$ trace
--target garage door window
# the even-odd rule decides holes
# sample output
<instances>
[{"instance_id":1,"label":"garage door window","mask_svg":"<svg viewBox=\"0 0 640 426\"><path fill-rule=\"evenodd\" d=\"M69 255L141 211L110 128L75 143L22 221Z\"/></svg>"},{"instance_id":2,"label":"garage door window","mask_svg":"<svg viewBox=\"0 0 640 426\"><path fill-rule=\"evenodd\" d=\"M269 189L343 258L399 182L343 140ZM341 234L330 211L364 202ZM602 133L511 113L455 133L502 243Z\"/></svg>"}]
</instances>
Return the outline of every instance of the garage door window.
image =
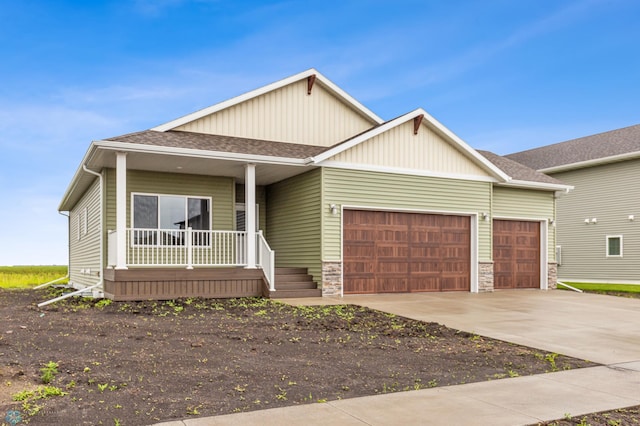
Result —
<instances>
[{"instance_id":1,"label":"garage door window","mask_svg":"<svg viewBox=\"0 0 640 426\"><path fill-rule=\"evenodd\" d=\"M622 235L613 235L606 237L606 241L607 257L622 257Z\"/></svg>"}]
</instances>

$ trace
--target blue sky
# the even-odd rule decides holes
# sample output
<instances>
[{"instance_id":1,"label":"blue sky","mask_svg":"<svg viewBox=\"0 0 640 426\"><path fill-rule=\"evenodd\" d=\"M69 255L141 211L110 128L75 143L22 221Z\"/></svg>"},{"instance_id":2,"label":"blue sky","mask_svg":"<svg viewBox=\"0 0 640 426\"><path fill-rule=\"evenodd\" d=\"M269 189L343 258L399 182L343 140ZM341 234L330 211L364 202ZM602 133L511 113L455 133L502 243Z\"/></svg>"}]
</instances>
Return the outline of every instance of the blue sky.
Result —
<instances>
[{"instance_id":1,"label":"blue sky","mask_svg":"<svg viewBox=\"0 0 640 426\"><path fill-rule=\"evenodd\" d=\"M0 2L0 161L1 231L0 265L67 263L67 221L56 212L60 199L91 141L148 128L313 67L386 120L421 106L473 147L504 154L640 123L640 2L633 0L559 0L287 1L282 2L193 0L47 1L22 0Z\"/></svg>"}]
</instances>

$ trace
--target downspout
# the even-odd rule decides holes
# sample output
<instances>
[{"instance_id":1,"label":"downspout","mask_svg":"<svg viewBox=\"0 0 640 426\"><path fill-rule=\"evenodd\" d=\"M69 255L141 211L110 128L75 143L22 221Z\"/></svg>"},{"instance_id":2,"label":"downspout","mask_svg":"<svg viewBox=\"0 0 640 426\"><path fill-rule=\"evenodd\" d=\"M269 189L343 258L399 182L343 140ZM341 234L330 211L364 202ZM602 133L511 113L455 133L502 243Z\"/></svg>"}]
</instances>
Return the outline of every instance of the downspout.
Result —
<instances>
[{"instance_id":1,"label":"downspout","mask_svg":"<svg viewBox=\"0 0 640 426\"><path fill-rule=\"evenodd\" d=\"M91 289L103 284L104 258L104 243L103 220L103 178L102 174L91 170L87 168L85 164L83 164L82 167L84 171L88 173L98 177L99 181L99 192L100 202L99 221L99 225L100 257L99 276L100 280L97 284L90 287Z\"/></svg>"}]
</instances>

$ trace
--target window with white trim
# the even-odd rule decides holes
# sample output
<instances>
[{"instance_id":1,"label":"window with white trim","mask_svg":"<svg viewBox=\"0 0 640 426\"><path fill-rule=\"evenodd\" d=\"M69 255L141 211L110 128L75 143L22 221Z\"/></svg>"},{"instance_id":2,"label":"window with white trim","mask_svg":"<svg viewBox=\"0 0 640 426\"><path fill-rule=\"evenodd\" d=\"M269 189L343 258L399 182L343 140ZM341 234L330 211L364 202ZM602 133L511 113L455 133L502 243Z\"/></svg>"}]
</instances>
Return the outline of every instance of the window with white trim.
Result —
<instances>
[{"instance_id":1,"label":"window with white trim","mask_svg":"<svg viewBox=\"0 0 640 426\"><path fill-rule=\"evenodd\" d=\"M155 245L172 246L185 244L185 235L183 230L190 227L193 231L209 231L211 227L211 198L173 195L132 194L132 199L133 245ZM209 236L196 233L193 239L193 244L200 245L209 245Z\"/></svg>"},{"instance_id":2,"label":"window with white trim","mask_svg":"<svg viewBox=\"0 0 640 426\"><path fill-rule=\"evenodd\" d=\"M83 217L84 221L83 226L83 233L85 236L88 232L88 209L89 208L85 207L83 213Z\"/></svg>"},{"instance_id":3,"label":"window with white trim","mask_svg":"<svg viewBox=\"0 0 640 426\"><path fill-rule=\"evenodd\" d=\"M623 235L606 235L606 257L623 257Z\"/></svg>"}]
</instances>

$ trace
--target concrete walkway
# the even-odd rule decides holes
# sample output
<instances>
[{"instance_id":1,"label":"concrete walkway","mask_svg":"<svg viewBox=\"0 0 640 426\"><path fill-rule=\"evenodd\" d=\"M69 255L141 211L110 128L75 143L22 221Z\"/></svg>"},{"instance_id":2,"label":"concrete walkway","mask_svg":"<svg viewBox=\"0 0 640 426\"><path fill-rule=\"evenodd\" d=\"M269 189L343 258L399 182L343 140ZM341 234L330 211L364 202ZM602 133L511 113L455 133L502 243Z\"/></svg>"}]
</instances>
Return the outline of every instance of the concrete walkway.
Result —
<instances>
[{"instance_id":1,"label":"concrete walkway","mask_svg":"<svg viewBox=\"0 0 640 426\"><path fill-rule=\"evenodd\" d=\"M526 291L521 290L479 294L456 293L349 296L342 298L323 298L312 303L352 303L425 321L433 321L466 331L605 364L604 366L470 384L333 401L326 403L280 408L213 417L163 423L164 426L244 425L377 425L402 424L447 425L455 424L476 425L523 425L560 418L566 414L577 415L640 404L640 300L560 291ZM289 301L294 304L313 304L307 299Z\"/></svg>"}]
</instances>

